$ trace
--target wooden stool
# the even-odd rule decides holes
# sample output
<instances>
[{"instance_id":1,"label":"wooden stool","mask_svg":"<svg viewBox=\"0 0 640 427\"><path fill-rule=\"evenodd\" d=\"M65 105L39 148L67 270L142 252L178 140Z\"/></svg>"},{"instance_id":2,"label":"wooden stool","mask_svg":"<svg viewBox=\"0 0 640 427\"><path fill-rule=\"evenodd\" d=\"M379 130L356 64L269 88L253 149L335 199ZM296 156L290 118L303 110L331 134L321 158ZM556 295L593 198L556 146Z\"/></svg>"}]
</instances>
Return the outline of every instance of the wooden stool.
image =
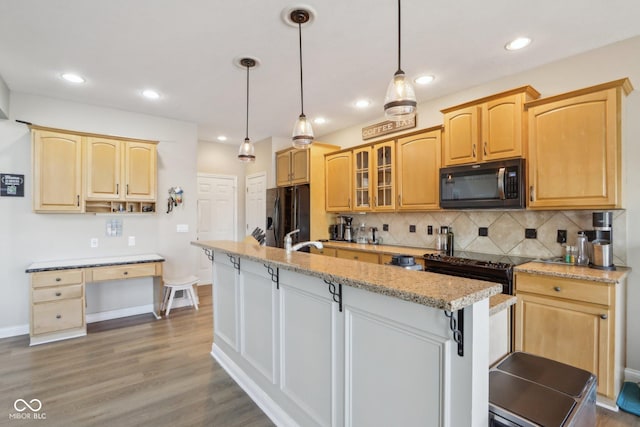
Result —
<instances>
[{"instance_id":1,"label":"wooden stool","mask_svg":"<svg viewBox=\"0 0 640 427\"><path fill-rule=\"evenodd\" d=\"M176 291L180 290L184 291L190 300L192 305L198 310L197 296L196 295L193 286L197 284L198 278L193 275L176 279L163 279L164 285L164 294L162 306L162 310L166 310L165 314L166 318L169 315Z\"/></svg>"}]
</instances>

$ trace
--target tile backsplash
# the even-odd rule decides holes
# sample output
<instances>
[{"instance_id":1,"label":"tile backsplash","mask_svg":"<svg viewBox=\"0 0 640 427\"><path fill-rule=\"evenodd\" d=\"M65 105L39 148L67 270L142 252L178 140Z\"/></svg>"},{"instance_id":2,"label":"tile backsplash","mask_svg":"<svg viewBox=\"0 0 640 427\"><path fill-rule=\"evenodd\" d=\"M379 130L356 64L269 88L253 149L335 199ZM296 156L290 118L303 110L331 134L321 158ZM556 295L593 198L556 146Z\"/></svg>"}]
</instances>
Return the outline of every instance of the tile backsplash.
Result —
<instances>
[{"instance_id":1,"label":"tile backsplash","mask_svg":"<svg viewBox=\"0 0 640 427\"><path fill-rule=\"evenodd\" d=\"M556 242L557 229L567 230L567 244L575 245L577 231L592 229L592 211L542 211L516 210L448 211L409 213L378 213L354 214L353 225L356 229L364 222L368 231L370 227L376 227L383 244L430 248L436 247L436 233L442 225L452 226L455 235L454 249L488 253L535 257L547 257L563 255L563 246ZM615 264L626 265L626 211L616 209L613 213L613 251ZM537 229L537 235L535 239L524 238L526 228ZM488 231L487 236L479 236L479 227L486 227ZM433 228L433 234L429 235L427 231L430 224ZM388 224L389 230L383 232L383 224ZM409 232L411 225L415 225L415 232Z\"/></svg>"}]
</instances>

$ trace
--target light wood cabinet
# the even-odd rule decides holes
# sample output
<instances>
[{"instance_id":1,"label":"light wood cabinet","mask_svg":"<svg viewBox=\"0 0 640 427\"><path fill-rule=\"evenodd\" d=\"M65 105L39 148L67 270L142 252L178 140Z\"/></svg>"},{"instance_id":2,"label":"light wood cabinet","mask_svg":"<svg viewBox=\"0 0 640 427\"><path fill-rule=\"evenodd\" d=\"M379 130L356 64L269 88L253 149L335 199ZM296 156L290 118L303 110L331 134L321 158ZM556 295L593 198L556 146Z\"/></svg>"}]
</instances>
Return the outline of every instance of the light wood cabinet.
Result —
<instances>
[{"instance_id":1,"label":"light wood cabinet","mask_svg":"<svg viewBox=\"0 0 640 427\"><path fill-rule=\"evenodd\" d=\"M373 211L393 211L396 207L396 202L395 173L396 169L395 158L395 141L387 141L373 145L372 149L373 157L373 201Z\"/></svg>"},{"instance_id":2,"label":"light wood cabinet","mask_svg":"<svg viewBox=\"0 0 640 427\"><path fill-rule=\"evenodd\" d=\"M336 257L339 258L347 259L364 262L379 264L380 262L379 254L365 251L350 250L344 249L336 249Z\"/></svg>"},{"instance_id":3,"label":"light wood cabinet","mask_svg":"<svg viewBox=\"0 0 640 427\"><path fill-rule=\"evenodd\" d=\"M33 211L38 212L82 212L82 138L78 135L54 132L43 130L32 130L33 189Z\"/></svg>"},{"instance_id":4,"label":"light wood cabinet","mask_svg":"<svg viewBox=\"0 0 640 427\"><path fill-rule=\"evenodd\" d=\"M368 211L372 210L372 192L371 190L373 181L371 172L372 168L372 164L371 160L372 154L372 149L370 146L354 149L352 153L353 159L353 198L354 202L353 211Z\"/></svg>"},{"instance_id":5,"label":"light wood cabinet","mask_svg":"<svg viewBox=\"0 0 640 427\"><path fill-rule=\"evenodd\" d=\"M328 248L324 247L323 249L318 249L314 247L310 247L310 253L334 257L336 256L336 251L338 251L334 248Z\"/></svg>"},{"instance_id":6,"label":"light wood cabinet","mask_svg":"<svg viewBox=\"0 0 640 427\"><path fill-rule=\"evenodd\" d=\"M398 211L423 210L432 210L439 209L439 170L441 166L441 127L418 134L398 139L396 144L397 158L397 179Z\"/></svg>"},{"instance_id":7,"label":"light wood cabinet","mask_svg":"<svg viewBox=\"0 0 640 427\"><path fill-rule=\"evenodd\" d=\"M622 207L621 192L621 98L632 90L628 78L612 82L532 102L526 104L529 123L529 145L528 156L529 200L528 207L544 209L570 209L583 208L598 209Z\"/></svg>"},{"instance_id":8,"label":"light wood cabinet","mask_svg":"<svg viewBox=\"0 0 640 427\"><path fill-rule=\"evenodd\" d=\"M124 193L123 183L125 182L122 175L123 152L122 147L122 141L113 139L94 137L88 137L86 144L86 163L87 167L86 190L86 199L116 200L123 199Z\"/></svg>"},{"instance_id":9,"label":"light wood cabinet","mask_svg":"<svg viewBox=\"0 0 640 427\"><path fill-rule=\"evenodd\" d=\"M530 86L524 86L443 110L444 122L443 162L445 166L482 162L523 156L526 152L527 124L523 106L526 101L539 98L540 94Z\"/></svg>"},{"instance_id":10,"label":"light wood cabinet","mask_svg":"<svg viewBox=\"0 0 640 427\"><path fill-rule=\"evenodd\" d=\"M528 352L562 362L594 373L598 378L598 394L614 402L621 385L622 358L623 354L619 341L625 339L620 332L624 321L621 314L624 310L623 297L618 284L610 284L574 279L517 272L515 276L515 286L517 299L516 314L516 350Z\"/></svg>"},{"instance_id":11,"label":"light wood cabinet","mask_svg":"<svg viewBox=\"0 0 640 427\"><path fill-rule=\"evenodd\" d=\"M289 148L276 153L276 186L287 186L308 183L310 179L309 166L309 153L313 146L308 149L303 149Z\"/></svg>"},{"instance_id":12,"label":"light wood cabinet","mask_svg":"<svg viewBox=\"0 0 640 427\"><path fill-rule=\"evenodd\" d=\"M125 176L125 199L132 200L156 200L156 178L157 174L156 167L156 144L150 143L126 141L125 146L124 168Z\"/></svg>"},{"instance_id":13,"label":"light wood cabinet","mask_svg":"<svg viewBox=\"0 0 640 427\"><path fill-rule=\"evenodd\" d=\"M341 151L343 152L333 153L325 156L325 171L326 189L325 200L327 212L348 212L352 211L351 197L352 181L352 151Z\"/></svg>"}]
</instances>

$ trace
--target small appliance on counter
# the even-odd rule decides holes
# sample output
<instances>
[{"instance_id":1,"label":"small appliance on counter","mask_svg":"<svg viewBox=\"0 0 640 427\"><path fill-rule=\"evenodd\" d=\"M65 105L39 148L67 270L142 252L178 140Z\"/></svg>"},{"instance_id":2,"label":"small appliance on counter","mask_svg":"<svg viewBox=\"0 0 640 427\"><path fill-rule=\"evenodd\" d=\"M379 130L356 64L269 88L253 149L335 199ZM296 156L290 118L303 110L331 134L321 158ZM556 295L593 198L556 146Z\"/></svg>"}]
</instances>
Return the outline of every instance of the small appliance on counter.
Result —
<instances>
[{"instance_id":1,"label":"small appliance on counter","mask_svg":"<svg viewBox=\"0 0 640 427\"><path fill-rule=\"evenodd\" d=\"M423 269L422 265L415 262L415 257L408 255L393 255L391 262L387 265L391 265L400 267L411 270L422 271Z\"/></svg>"},{"instance_id":2,"label":"small appliance on counter","mask_svg":"<svg viewBox=\"0 0 640 427\"><path fill-rule=\"evenodd\" d=\"M613 215L611 211L605 212L592 212L592 224L594 229L585 232L589 243L588 248L589 267L604 270L615 270L616 268L613 262L613 238L612 221Z\"/></svg>"},{"instance_id":3,"label":"small appliance on counter","mask_svg":"<svg viewBox=\"0 0 640 427\"><path fill-rule=\"evenodd\" d=\"M352 225L353 217L347 216L342 216L343 219L345 223L344 226L344 231L343 240L349 242L353 241L353 230Z\"/></svg>"},{"instance_id":4,"label":"small appliance on counter","mask_svg":"<svg viewBox=\"0 0 640 427\"><path fill-rule=\"evenodd\" d=\"M357 232L355 238L356 243L365 244L369 243L369 240L366 225L363 221L357 229Z\"/></svg>"}]
</instances>

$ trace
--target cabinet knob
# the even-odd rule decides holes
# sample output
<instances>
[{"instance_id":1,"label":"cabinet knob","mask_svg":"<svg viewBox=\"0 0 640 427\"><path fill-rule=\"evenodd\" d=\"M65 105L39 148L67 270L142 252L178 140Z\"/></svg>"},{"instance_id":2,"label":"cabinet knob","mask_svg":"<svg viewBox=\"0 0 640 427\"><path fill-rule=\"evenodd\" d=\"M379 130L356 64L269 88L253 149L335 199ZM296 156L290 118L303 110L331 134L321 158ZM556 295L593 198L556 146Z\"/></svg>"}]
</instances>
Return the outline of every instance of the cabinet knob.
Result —
<instances>
[{"instance_id":1,"label":"cabinet knob","mask_svg":"<svg viewBox=\"0 0 640 427\"><path fill-rule=\"evenodd\" d=\"M58 277L54 280L57 282L60 282L61 280L62 279Z\"/></svg>"},{"instance_id":2,"label":"cabinet knob","mask_svg":"<svg viewBox=\"0 0 640 427\"><path fill-rule=\"evenodd\" d=\"M357 260L358 258L358 256L354 256L354 260Z\"/></svg>"},{"instance_id":3,"label":"cabinet knob","mask_svg":"<svg viewBox=\"0 0 640 427\"><path fill-rule=\"evenodd\" d=\"M57 314L56 317L56 319L61 319L62 317L62 315L61 314Z\"/></svg>"},{"instance_id":4,"label":"cabinet knob","mask_svg":"<svg viewBox=\"0 0 640 427\"><path fill-rule=\"evenodd\" d=\"M554 286L554 291L559 292L561 291L561 288L557 286L555 288Z\"/></svg>"},{"instance_id":5,"label":"cabinet knob","mask_svg":"<svg viewBox=\"0 0 640 427\"><path fill-rule=\"evenodd\" d=\"M127 274L128 276L128 271L125 271L123 274L126 276Z\"/></svg>"},{"instance_id":6,"label":"cabinet knob","mask_svg":"<svg viewBox=\"0 0 640 427\"><path fill-rule=\"evenodd\" d=\"M601 314L600 317L601 319L606 320L608 317L608 315L606 314Z\"/></svg>"},{"instance_id":7,"label":"cabinet knob","mask_svg":"<svg viewBox=\"0 0 640 427\"><path fill-rule=\"evenodd\" d=\"M57 292L56 291L55 296L59 297L63 294L61 292Z\"/></svg>"}]
</instances>

